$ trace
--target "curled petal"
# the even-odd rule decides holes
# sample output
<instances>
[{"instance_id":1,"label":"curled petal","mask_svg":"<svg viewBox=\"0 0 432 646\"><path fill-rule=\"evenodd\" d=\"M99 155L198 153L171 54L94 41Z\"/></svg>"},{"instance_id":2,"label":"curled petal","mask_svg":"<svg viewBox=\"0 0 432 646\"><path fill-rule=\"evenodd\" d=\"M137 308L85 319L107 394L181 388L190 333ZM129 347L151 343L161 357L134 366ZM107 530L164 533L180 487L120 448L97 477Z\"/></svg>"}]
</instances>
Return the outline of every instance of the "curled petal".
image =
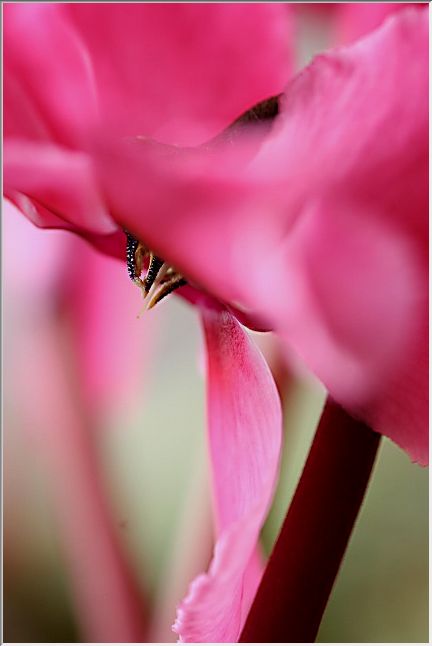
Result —
<instances>
[{"instance_id":1,"label":"curled petal","mask_svg":"<svg viewBox=\"0 0 432 646\"><path fill-rule=\"evenodd\" d=\"M281 439L281 408L275 385L263 357L229 312L206 309L202 312L208 355L208 411L210 451L213 473L213 486L217 525L217 539L214 556L208 572L200 576L193 582L189 594L180 607L174 628L184 642L236 642L239 635L260 579L261 569L257 545L260 530L270 502L277 473Z\"/></svg>"}]
</instances>

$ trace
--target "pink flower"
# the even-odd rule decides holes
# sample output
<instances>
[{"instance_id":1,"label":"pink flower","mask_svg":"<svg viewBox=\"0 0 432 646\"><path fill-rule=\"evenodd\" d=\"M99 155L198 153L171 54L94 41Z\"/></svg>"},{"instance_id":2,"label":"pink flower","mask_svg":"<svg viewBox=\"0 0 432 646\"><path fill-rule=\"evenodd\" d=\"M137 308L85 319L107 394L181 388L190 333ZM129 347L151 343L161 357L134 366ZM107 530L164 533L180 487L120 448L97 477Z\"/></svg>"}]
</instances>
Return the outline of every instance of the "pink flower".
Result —
<instances>
[{"instance_id":1,"label":"pink flower","mask_svg":"<svg viewBox=\"0 0 432 646\"><path fill-rule=\"evenodd\" d=\"M120 253L123 226L185 275L191 286L182 291L201 305L208 348L210 441L219 537L210 571L195 582L175 624L184 641L236 641L260 577L256 540L269 503L276 472L280 437L280 410L275 388L262 358L233 317L213 300L225 303L245 321L273 328L291 350L303 357L337 400L400 444L417 461L426 462L425 345L427 194L427 13L423 10L403 11L380 30L352 46L319 58L289 83L281 100L281 113L270 132L250 127L198 148L178 148L206 143L257 102L281 93L287 79L285 9L277 5L126 5L32 5L7 5L5 39L6 193L37 225L71 227L115 255Z\"/></svg>"},{"instance_id":2,"label":"pink flower","mask_svg":"<svg viewBox=\"0 0 432 646\"><path fill-rule=\"evenodd\" d=\"M239 306L251 320L269 324L307 362L336 399L405 449L415 461L427 462L426 328L427 284L427 15L422 8L399 13L379 30L353 46L319 58L290 83L283 99L281 116L252 160L245 163L250 151L240 143L207 153L170 155L152 145L104 145L99 149L98 170L110 205L123 224L182 271L190 280L225 302ZM145 218L139 216L143 204L148 205Z\"/></svg>"}]
</instances>

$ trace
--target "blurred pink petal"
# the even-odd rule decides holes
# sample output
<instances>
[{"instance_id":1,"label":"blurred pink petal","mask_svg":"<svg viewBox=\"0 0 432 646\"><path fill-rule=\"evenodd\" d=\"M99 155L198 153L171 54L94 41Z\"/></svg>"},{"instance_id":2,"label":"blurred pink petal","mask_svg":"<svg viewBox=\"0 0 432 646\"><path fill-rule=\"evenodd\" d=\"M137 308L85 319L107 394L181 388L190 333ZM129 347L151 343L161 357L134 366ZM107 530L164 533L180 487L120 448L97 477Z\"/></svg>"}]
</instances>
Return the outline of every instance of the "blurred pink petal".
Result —
<instances>
[{"instance_id":1,"label":"blurred pink petal","mask_svg":"<svg viewBox=\"0 0 432 646\"><path fill-rule=\"evenodd\" d=\"M52 297L53 292L57 287L65 267L64 251L68 243L68 236L66 232L56 230L47 232L43 232L32 226L10 201L5 199L2 204L4 247L5 297L13 303L15 308L21 300L24 308L27 300L33 307L33 298L35 303L44 303Z\"/></svg>"},{"instance_id":2,"label":"blurred pink petal","mask_svg":"<svg viewBox=\"0 0 432 646\"><path fill-rule=\"evenodd\" d=\"M427 134L427 12L418 10L402 12L378 31L353 46L319 58L290 83L283 100L282 113L270 134L237 138L219 146L188 150L154 144L147 137L174 144L198 144L217 134L250 105L281 91L288 69L284 62L286 12L277 5L114 5L38 5L27 15L25 5L13 10L6 73L10 75L8 110L23 97L22 108L11 121L5 172L7 194L25 210L36 209L36 217L50 226L65 226L108 236L124 226L182 272L191 284L217 298L249 320L272 326L309 364L338 400L391 436L417 460L427 460L423 397L416 389L425 382L416 335L423 326L426 278ZM236 641L260 576L257 538L271 497L279 451L280 411L275 387L261 358L230 314L211 310L203 313L208 346L210 438L218 528L215 555L208 574L199 576L180 609L176 627L184 641ZM23 150L34 145L34 163L23 163ZM84 101L76 113L63 99L80 100ZM35 81L46 65L48 84ZM410 433L406 426L408 410L414 424ZM59 47L59 61L49 62ZM64 51L61 39L71 34ZM35 166L40 155L43 173ZM395 395L405 410L401 415ZM131 138L115 139L120 132Z\"/></svg>"},{"instance_id":3,"label":"blurred pink petal","mask_svg":"<svg viewBox=\"0 0 432 646\"><path fill-rule=\"evenodd\" d=\"M4 31L5 71L4 83L5 103L8 113L5 120L5 136L22 137L26 135L31 138L46 139L65 145L74 145L83 130L87 130L90 124L94 124L99 116L100 107L95 90L94 74L86 45L67 17L67 6L59 3L35 3L29 4L9 3L4 6L5 27ZM33 129L29 128L28 114L31 101ZM26 103L21 103L21 97L26 97Z\"/></svg>"},{"instance_id":4,"label":"blurred pink petal","mask_svg":"<svg viewBox=\"0 0 432 646\"><path fill-rule=\"evenodd\" d=\"M331 335L319 343L323 361L320 366L319 351L313 356L313 335L308 338L306 325L315 318L312 309L310 319L300 301L298 329L305 339L301 342L288 329L287 336L337 399L375 424L374 428L394 439L416 460L427 462L427 435L425 359L417 363L415 376L408 373L407 366L413 366L412 356L418 354L416 338L424 326L427 295L427 134L428 128L427 95L427 11L416 9L401 13L368 38L332 56L320 57L293 82L287 96L285 121L277 138L264 144L259 164L274 162L291 179L290 208L298 216L291 243L297 247L296 237L310 225L309 234L297 248L308 266L307 271L296 272L302 285L315 292L314 307L321 308L326 320L321 333ZM370 364L351 396L348 392L350 373L332 354L332 348L348 354L355 370ZM400 417L382 412L405 406L401 399L402 383L406 383L406 415ZM361 344L355 352L346 345L348 328ZM311 205L307 209L298 210L310 186L314 186ZM414 380L421 387L414 398L410 383ZM315 223L306 221L312 215L309 209L316 210ZM369 376L370 393L361 387ZM398 391L389 385L399 383ZM411 421L407 428L408 410ZM377 410L382 411L378 423Z\"/></svg>"},{"instance_id":5,"label":"blurred pink petal","mask_svg":"<svg viewBox=\"0 0 432 646\"><path fill-rule=\"evenodd\" d=\"M202 313L208 354L208 412L210 452L212 467L217 540L213 559L207 574L202 574L192 584L189 594L179 609L175 629L183 642L236 642L239 635L260 579L260 564L257 553L257 544L260 530L270 503L277 474L281 437L281 406L275 385L263 357L233 317L225 311L204 309Z\"/></svg>"},{"instance_id":6,"label":"blurred pink petal","mask_svg":"<svg viewBox=\"0 0 432 646\"><path fill-rule=\"evenodd\" d=\"M172 627L173 618L176 614L176 609L187 592L191 581L207 568L210 561L213 547L213 516L211 506L208 467L207 463L203 460L200 452L197 466L195 466L182 509L180 522L176 530L171 552L166 563L165 572L158 587L157 596L152 617L151 628L148 638L151 643L172 642L174 637Z\"/></svg>"},{"instance_id":7,"label":"blurred pink petal","mask_svg":"<svg viewBox=\"0 0 432 646\"><path fill-rule=\"evenodd\" d=\"M345 2L336 4L333 18L335 34L334 33L335 43L344 44L353 41L367 34L377 28L384 22L386 18L398 11L415 4L420 5L420 3L404 2L397 3L375 2L365 3Z\"/></svg>"},{"instance_id":8,"label":"blurred pink petal","mask_svg":"<svg viewBox=\"0 0 432 646\"><path fill-rule=\"evenodd\" d=\"M209 5L105 4L35 3L31 5L10 3L5 8L5 126L7 140L5 151L5 194L39 226L85 229L99 233L109 233L115 229L94 181L91 163L85 152L96 132L104 137L113 136L112 126L134 136L153 134L180 142L206 138L217 133L251 105L281 90L289 76L288 37L289 15L282 7L259 5Z\"/></svg>"},{"instance_id":9,"label":"blurred pink petal","mask_svg":"<svg viewBox=\"0 0 432 646\"><path fill-rule=\"evenodd\" d=\"M66 252L70 260L67 274L62 284L64 314L68 317L70 328L70 339L76 349L75 355L83 394L89 407L105 415L115 407L119 410L139 395L142 402L145 379L151 365L151 357L157 334L154 317L138 317L142 306L135 287L127 277L126 268L116 260L95 251L87 242L76 237L69 236Z\"/></svg>"},{"instance_id":10,"label":"blurred pink petal","mask_svg":"<svg viewBox=\"0 0 432 646\"><path fill-rule=\"evenodd\" d=\"M24 213L39 226L63 226L68 229L73 222L73 228L82 229L100 234L107 234L116 230L117 226L107 213L104 206L96 184L91 160L87 154L58 146L53 144L10 139L5 142L4 153L8 160L4 170L5 194L13 200L16 193L31 197L33 204L45 207L43 212L30 208ZM48 212L49 218L44 215Z\"/></svg>"},{"instance_id":11,"label":"blurred pink petal","mask_svg":"<svg viewBox=\"0 0 432 646\"><path fill-rule=\"evenodd\" d=\"M420 315L413 325L413 332L410 338L407 350L401 358L401 363L397 370L383 383L379 397L365 409L360 408L357 414L363 418L378 432L388 435L402 448L408 452L412 460L426 467L429 461L428 450L429 384L429 365L428 361L429 349L428 304L425 299Z\"/></svg>"},{"instance_id":12,"label":"blurred pink petal","mask_svg":"<svg viewBox=\"0 0 432 646\"><path fill-rule=\"evenodd\" d=\"M287 289L293 296L286 309L292 324L280 333L288 346L297 350L334 396L356 415L369 422L375 430L390 437L417 461L427 462L428 436L426 408L426 343L423 360L413 361L413 352L418 356L419 327L426 319L427 280L424 268L415 249L404 236L372 219L372 211L359 211L356 205L339 203L336 208L322 203L303 215L287 249L292 279L287 281ZM396 407L406 414L392 417L384 412ZM408 384L415 381L419 387L415 392ZM413 371L407 371L407 362ZM401 395L406 388L406 398Z\"/></svg>"},{"instance_id":13,"label":"blurred pink petal","mask_svg":"<svg viewBox=\"0 0 432 646\"><path fill-rule=\"evenodd\" d=\"M77 619L87 641L141 641L144 636L144 600L133 579L119 540L107 500L90 420L94 411L83 410L83 381L75 382L69 346L65 341L64 321L58 315L58 300L69 265L73 262L85 262L85 256L71 255L70 236L61 231L43 232L35 228L10 205L5 202L3 230L5 247L4 269L5 281L5 361L10 405L19 405L16 415L27 433L27 439L46 476L53 501ZM108 356L116 350L107 342L99 369L115 368ZM106 324L106 313L99 311L100 323ZM87 348L77 346L76 355ZM102 265L113 262L101 257Z\"/></svg>"},{"instance_id":14,"label":"blurred pink petal","mask_svg":"<svg viewBox=\"0 0 432 646\"><path fill-rule=\"evenodd\" d=\"M145 143L102 152L99 169L108 199L124 225L187 275L190 280L225 301L267 320L307 361L335 397L353 411L364 410L368 402L375 411L381 396L391 407L393 396L384 385L407 363L426 297L427 183L427 11L416 9L400 13L379 31L351 47L318 58L288 86L281 117L250 164L245 163L240 140L233 150L170 154ZM416 425L408 435L386 415L379 427L417 459L419 445L426 461L426 419L416 414ZM149 205L145 217L141 216L143 204ZM425 395L418 392L419 410Z\"/></svg>"},{"instance_id":15,"label":"blurred pink petal","mask_svg":"<svg viewBox=\"0 0 432 646\"><path fill-rule=\"evenodd\" d=\"M85 640L91 642L141 642L144 638L144 597L137 588L114 527L114 522L106 500L106 493L101 485L102 477L91 435L78 414L78 402L71 397L72 389L65 370L67 357L55 326L46 321L38 321L34 329L38 337L22 339L18 361L20 368L20 394L26 403L23 415L28 431L37 436L34 440L36 450L44 466L54 497L53 501L76 612ZM43 366L43 379L34 379L28 365Z\"/></svg>"},{"instance_id":16,"label":"blurred pink petal","mask_svg":"<svg viewBox=\"0 0 432 646\"><path fill-rule=\"evenodd\" d=\"M106 133L113 126L120 128L122 134L153 136L178 143L202 141L216 134L244 111L259 101L281 91L288 78L288 13L279 5L193 4L79 4L36 3L29 5L7 5L5 14L6 88L16 85L16 80L37 106L54 139L60 142L76 142L96 124L103 125ZM14 135L20 134L15 124L11 129Z\"/></svg>"}]
</instances>

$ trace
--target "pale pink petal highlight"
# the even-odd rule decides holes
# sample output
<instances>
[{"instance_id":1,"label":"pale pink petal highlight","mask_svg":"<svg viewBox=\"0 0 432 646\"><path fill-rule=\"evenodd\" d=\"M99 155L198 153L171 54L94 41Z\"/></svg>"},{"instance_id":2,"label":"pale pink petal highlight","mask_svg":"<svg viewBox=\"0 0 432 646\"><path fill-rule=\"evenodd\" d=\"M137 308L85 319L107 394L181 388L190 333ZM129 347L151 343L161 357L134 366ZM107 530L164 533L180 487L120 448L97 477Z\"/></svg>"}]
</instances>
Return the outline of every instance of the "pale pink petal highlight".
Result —
<instances>
[{"instance_id":1,"label":"pale pink petal highlight","mask_svg":"<svg viewBox=\"0 0 432 646\"><path fill-rule=\"evenodd\" d=\"M229 313L209 309L202 312L208 355L208 410L210 453L212 463L214 499L217 523L217 539L214 556L208 572L200 576L193 582L189 594L179 609L175 629L184 642L233 642L237 640L260 578L260 564L257 549L259 533L269 506L277 473L281 441L281 407L274 381L264 359L246 333Z\"/></svg>"}]
</instances>

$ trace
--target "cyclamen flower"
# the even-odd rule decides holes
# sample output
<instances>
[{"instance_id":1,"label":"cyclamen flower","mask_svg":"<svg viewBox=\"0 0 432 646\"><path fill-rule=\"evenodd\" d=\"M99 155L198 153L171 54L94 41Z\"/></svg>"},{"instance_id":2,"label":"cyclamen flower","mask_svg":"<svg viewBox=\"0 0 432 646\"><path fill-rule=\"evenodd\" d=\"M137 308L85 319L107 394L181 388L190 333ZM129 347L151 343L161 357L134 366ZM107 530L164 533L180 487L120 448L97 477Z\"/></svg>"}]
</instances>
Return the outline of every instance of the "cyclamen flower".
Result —
<instances>
[{"instance_id":1,"label":"cyclamen flower","mask_svg":"<svg viewBox=\"0 0 432 646\"><path fill-rule=\"evenodd\" d=\"M290 73L286 51L288 13L280 5L126 5L7 5L5 37L5 193L38 225L72 228L109 253L123 255L124 229L179 271L190 284L182 292L201 307L208 349L210 441L219 539L209 573L196 580L175 624L184 641L236 641L261 576L256 544L275 481L280 442L281 411L274 384L263 360L231 312L254 326L271 328L307 362L337 400L397 442L417 461L427 461L425 345L427 194L427 12L418 8L402 12L373 34L350 47L320 57L286 86ZM270 132L247 127L215 140L244 111L283 92L279 113Z\"/></svg>"}]
</instances>

